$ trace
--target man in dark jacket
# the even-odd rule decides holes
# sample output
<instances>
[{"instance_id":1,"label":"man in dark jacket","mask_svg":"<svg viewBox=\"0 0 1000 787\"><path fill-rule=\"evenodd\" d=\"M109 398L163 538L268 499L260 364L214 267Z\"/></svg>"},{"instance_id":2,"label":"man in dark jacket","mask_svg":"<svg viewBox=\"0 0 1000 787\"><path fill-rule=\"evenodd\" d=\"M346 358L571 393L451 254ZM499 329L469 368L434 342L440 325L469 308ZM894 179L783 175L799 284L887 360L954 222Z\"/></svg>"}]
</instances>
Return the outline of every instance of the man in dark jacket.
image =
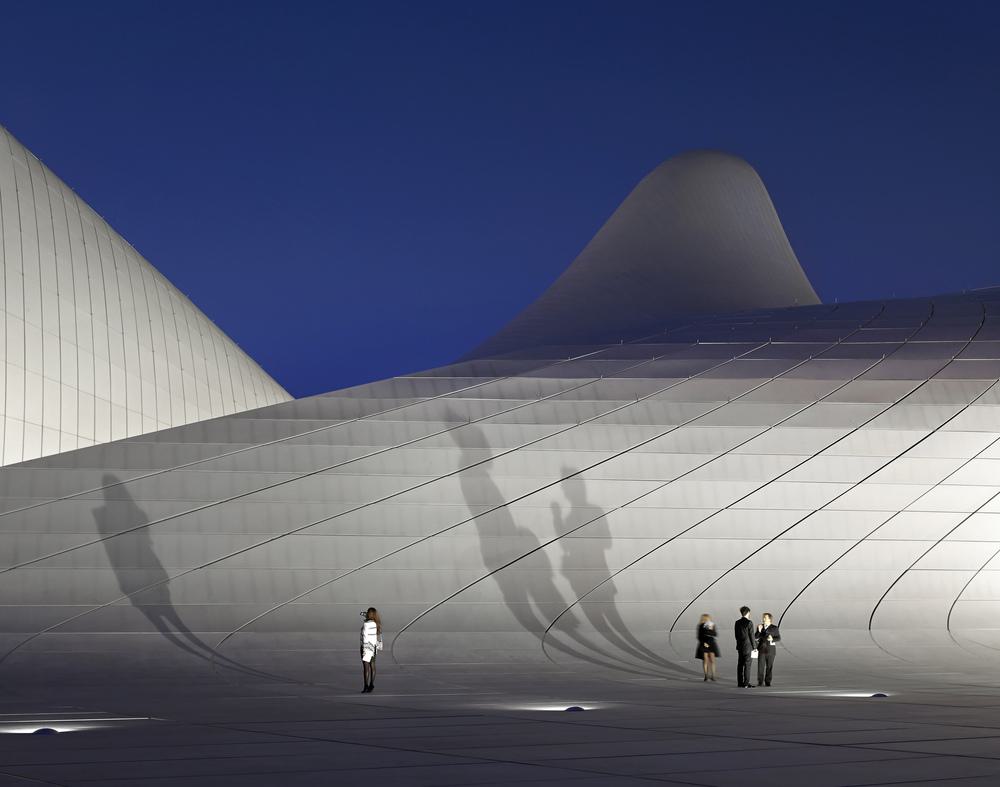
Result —
<instances>
[{"instance_id":1,"label":"man in dark jacket","mask_svg":"<svg viewBox=\"0 0 1000 787\"><path fill-rule=\"evenodd\" d=\"M756 644L758 653L757 685L771 686L773 665L776 652L776 643L781 639L778 626L773 624L773 616L769 613L765 612L762 617L762 624L756 628Z\"/></svg>"},{"instance_id":2,"label":"man in dark jacket","mask_svg":"<svg viewBox=\"0 0 1000 787\"><path fill-rule=\"evenodd\" d=\"M752 653L755 648L756 638L756 632L754 623L750 618L750 608L744 605L740 610L741 617L735 623L734 628L738 658L737 665L737 680L739 688L753 688L750 679L750 664L752 660Z\"/></svg>"}]
</instances>

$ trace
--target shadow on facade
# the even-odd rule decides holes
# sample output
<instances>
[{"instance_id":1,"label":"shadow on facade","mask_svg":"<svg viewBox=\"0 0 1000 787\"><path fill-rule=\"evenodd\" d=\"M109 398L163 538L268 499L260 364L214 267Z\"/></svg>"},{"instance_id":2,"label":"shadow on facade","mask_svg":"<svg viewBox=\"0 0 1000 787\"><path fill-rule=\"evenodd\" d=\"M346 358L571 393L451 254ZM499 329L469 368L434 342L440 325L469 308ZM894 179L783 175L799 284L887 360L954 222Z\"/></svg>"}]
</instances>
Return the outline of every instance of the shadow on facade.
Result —
<instances>
[{"instance_id":1,"label":"shadow on facade","mask_svg":"<svg viewBox=\"0 0 1000 787\"><path fill-rule=\"evenodd\" d=\"M107 472L102 478L104 503L93 512L102 543L122 594L172 646L192 656L218 666L256 677L275 677L244 666L221 655L187 626L173 605L169 583L169 574L154 549L148 515L135 503L119 477Z\"/></svg>"},{"instance_id":2,"label":"shadow on facade","mask_svg":"<svg viewBox=\"0 0 1000 787\"><path fill-rule=\"evenodd\" d=\"M562 533L571 528L580 528L578 534L558 539L563 551L561 565L562 572L572 589L576 608L580 610L592 627L623 652L641 661L649 662L671 669L677 669L674 665L641 642L629 629L619 611L615 598L617 594L613 573L608 565L607 555L613 544L610 528L605 512L587 499L587 490L584 480L575 476L580 471L564 466L559 473L563 479L561 487L569 503L569 514L565 519L558 503L553 503L552 507L557 533ZM599 588L601 599L585 600L587 596Z\"/></svg>"},{"instance_id":3,"label":"shadow on facade","mask_svg":"<svg viewBox=\"0 0 1000 787\"><path fill-rule=\"evenodd\" d=\"M576 601L611 579L605 554L612 544L607 522L603 522L604 537L596 545L592 539L559 538L564 550L562 566L575 597L568 602L557 586L555 570L540 540L532 530L516 523L503 495L491 475L492 452L485 435L477 425L470 423L451 430L450 434L461 451L461 466L467 469L458 474L465 503L473 514L485 506L488 511L474 518L483 563L499 587L506 607L523 629L538 638L543 647L603 667L632 672L618 654L605 650L582 632L570 608L580 606L599 635L639 660L672 669L677 668L640 643L628 629L613 603L601 605L576 605ZM570 499L569 527L577 526L576 516L604 519L603 513L587 502L582 482L563 486L575 488ZM567 527L557 503L553 505L557 533L562 534ZM559 633L569 642L546 635L557 620L560 625ZM523 560L526 571L508 570L511 565Z\"/></svg>"}]
</instances>

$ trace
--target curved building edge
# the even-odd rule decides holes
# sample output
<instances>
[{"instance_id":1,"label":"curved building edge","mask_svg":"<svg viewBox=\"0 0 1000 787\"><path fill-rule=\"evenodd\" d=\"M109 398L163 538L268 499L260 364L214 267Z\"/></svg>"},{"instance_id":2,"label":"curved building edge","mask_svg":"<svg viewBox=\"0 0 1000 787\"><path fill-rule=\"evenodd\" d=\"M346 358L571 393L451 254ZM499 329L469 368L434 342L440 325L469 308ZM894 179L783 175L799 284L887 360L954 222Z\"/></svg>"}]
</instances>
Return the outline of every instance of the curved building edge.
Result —
<instances>
[{"instance_id":1,"label":"curved building edge","mask_svg":"<svg viewBox=\"0 0 1000 787\"><path fill-rule=\"evenodd\" d=\"M702 611L727 624L741 604L774 614L782 626L782 668L804 658L811 668L842 668L845 651L857 670L890 669L897 662L967 678L998 650L1000 486L1000 289L955 296L800 307L678 321L642 342L565 346L467 362L71 452L0 470L0 525L5 535L0 590L6 600L0 669L10 679L148 680L183 672L312 681L331 668L355 667L359 608L380 608L389 659L401 664L565 664L669 677L693 674L695 625Z\"/></svg>"},{"instance_id":2,"label":"curved building edge","mask_svg":"<svg viewBox=\"0 0 1000 787\"><path fill-rule=\"evenodd\" d=\"M493 356L538 345L630 340L659 330L674 316L815 304L820 301L792 250L764 184L752 166L737 156L717 151L691 151L667 160L642 179L562 275L539 297L496 334L468 354L467 358Z\"/></svg>"},{"instance_id":3,"label":"curved building edge","mask_svg":"<svg viewBox=\"0 0 1000 787\"><path fill-rule=\"evenodd\" d=\"M289 400L290 395L48 168L6 130L0 126L0 261L3 288L0 311L0 464L10 464Z\"/></svg>"}]
</instances>

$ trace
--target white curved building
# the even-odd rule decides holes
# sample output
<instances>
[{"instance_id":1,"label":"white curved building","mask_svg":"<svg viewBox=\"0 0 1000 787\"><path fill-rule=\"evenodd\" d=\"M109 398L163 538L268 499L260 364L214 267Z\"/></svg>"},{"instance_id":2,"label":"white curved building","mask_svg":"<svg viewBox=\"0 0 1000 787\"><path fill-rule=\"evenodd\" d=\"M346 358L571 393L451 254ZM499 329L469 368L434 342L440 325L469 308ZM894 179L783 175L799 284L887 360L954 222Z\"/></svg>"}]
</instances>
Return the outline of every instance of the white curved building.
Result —
<instances>
[{"instance_id":1,"label":"white curved building","mask_svg":"<svg viewBox=\"0 0 1000 787\"><path fill-rule=\"evenodd\" d=\"M620 254L608 249L566 290L583 303L648 304L623 341L593 341L592 332L628 328L608 307L604 325L578 320L579 335L559 325L559 345L544 343L545 310L501 333L500 349L449 366L53 456L0 470L1 596L0 669L5 678L125 680L222 670L228 675L275 675L309 682L334 662L356 667L358 611L374 603L384 616L387 659L402 664L585 664L646 675L685 675L694 671L694 627L702 611L730 621L741 604L773 612L783 627L783 661L865 670L905 668L961 681L1000 648L1000 289L916 299L793 306L813 292L772 228L755 233L753 216L768 206L753 187L755 213L735 232L730 211L700 213L708 237L725 239L718 254L688 242L683 258L702 267L688 282L667 247L641 264L654 267L607 286L630 250L653 247L669 234L632 237ZM682 183L698 183L699 160L719 189L736 180L753 185L744 163L708 154L684 160ZM684 205L684 189L668 177L630 209L653 216L659 204ZM657 280L683 288L686 317L671 317L677 293L663 292L663 306L644 289ZM725 205L727 196L698 187L700 205ZM673 237L695 237L681 225ZM722 300L729 313L711 313Z\"/></svg>"},{"instance_id":2,"label":"white curved building","mask_svg":"<svg viewBox=\"0 0 1000 787\"><path fill-rule=\"evenodd\" d=\"M480 357L538 345L589 342L614 342L661 330L668 321L684 315L731 312L740 310L816 304L820 301L796 258L765 187L756 171L743 159L718 151L691 151L665 161L640 181L568 268L543 294L467 357Z\"/></svg>"},{"instance_id":3,"label":"white curved building","mask_svg":"<svg viewBox=\"0 0 1000 787\"><path fill-rule=\"evenodd\" d=\"M8 132L0 126L0 391L0 464L10 464L289 400L284 390L82 200Z\"/></svg>"}]
</instances>

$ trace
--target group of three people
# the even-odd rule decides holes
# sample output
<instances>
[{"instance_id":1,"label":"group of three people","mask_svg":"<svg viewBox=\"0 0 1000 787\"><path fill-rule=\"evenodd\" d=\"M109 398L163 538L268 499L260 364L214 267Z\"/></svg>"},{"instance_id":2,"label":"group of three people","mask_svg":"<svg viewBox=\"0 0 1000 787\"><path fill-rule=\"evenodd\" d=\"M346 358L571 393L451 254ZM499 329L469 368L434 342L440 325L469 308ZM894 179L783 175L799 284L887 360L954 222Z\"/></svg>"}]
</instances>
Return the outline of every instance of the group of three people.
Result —
<instances>
[{"instance_id":1,"label":"group of three people","mask_svg":"<svg viewBox=\"0 0 1000 787\"><path fill-rule=\"evenodd\" d=\"M751 688L750 667L753 660L757 659L757 686L771 686L773 669L776 652L776 644L781 639L778 626L774 624L772 613L763 613L761 624L755 624L750 616L750 607L744 606L740 608L740 617L735 623L734 629L737 653L737 685L741 688ZM721 655L717 640L716 627L709 614L703 614L698 625L697 634L698 641L696 657L703 662L704 680L716 680L716 658Z\"/></svg>"}]
</instances>

